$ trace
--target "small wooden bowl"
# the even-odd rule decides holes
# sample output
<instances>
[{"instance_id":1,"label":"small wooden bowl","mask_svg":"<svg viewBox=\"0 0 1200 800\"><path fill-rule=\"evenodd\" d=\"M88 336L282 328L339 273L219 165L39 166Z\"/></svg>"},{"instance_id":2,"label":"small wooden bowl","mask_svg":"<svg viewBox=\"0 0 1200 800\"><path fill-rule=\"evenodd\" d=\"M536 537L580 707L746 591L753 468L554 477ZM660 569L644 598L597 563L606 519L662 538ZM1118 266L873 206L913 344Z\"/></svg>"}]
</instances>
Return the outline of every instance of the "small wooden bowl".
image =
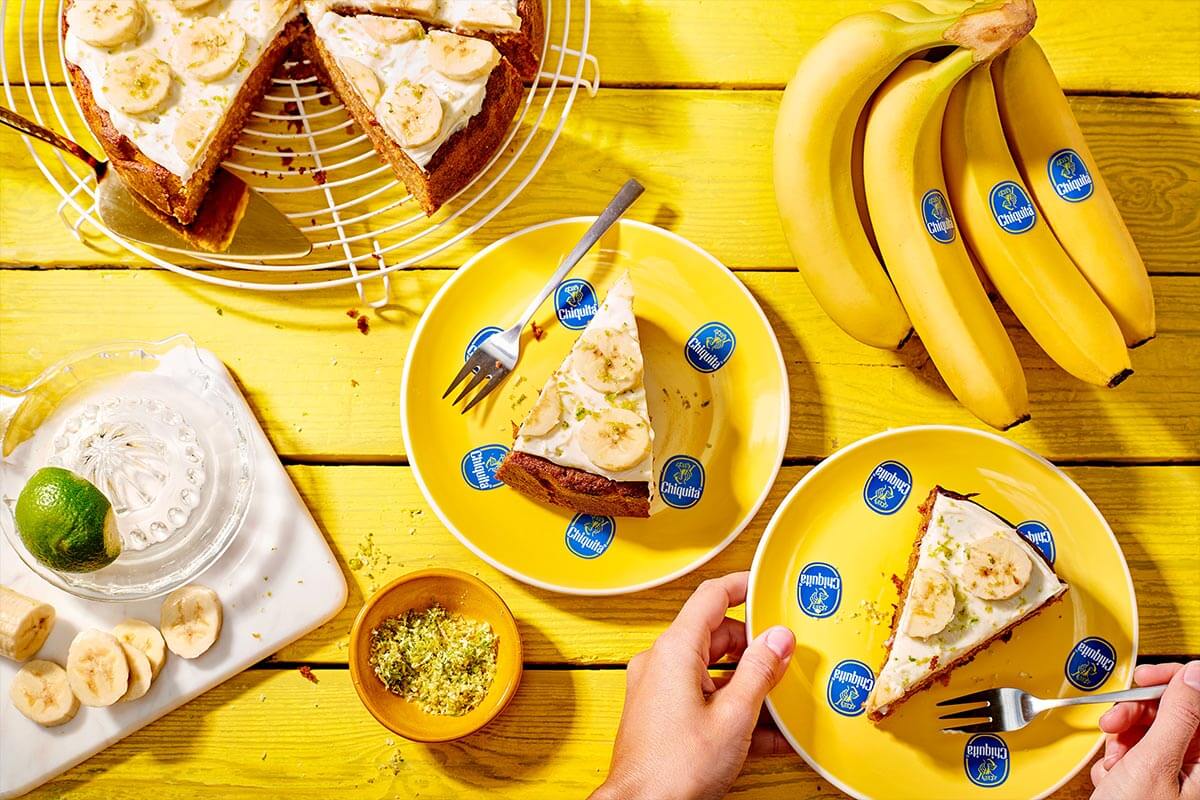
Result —
<instances>
[{"instance_id":1,"label":"small wooden bowl","mask_svg":"<svg viewBox=\"0 0 1200 800\"><path fill-rule=\"evenodd\" d=\"M386 728L410 740L429 743L450 741L474 733L495 718L507 705L515 694L522 675L522 645L514 618L501 597L489 586L474 576L456 570L428 569L414 572L396 579L370 597L353 622L349 642L349 667L353 685L365 708ZM388 690L369 664L371 631L384 620L412 609L423 610L438 603L449 612L489 623L498 638L496 673L490 689L479 705L464 716L428 715L419 706Z\"/></svg>"}]
</instances>

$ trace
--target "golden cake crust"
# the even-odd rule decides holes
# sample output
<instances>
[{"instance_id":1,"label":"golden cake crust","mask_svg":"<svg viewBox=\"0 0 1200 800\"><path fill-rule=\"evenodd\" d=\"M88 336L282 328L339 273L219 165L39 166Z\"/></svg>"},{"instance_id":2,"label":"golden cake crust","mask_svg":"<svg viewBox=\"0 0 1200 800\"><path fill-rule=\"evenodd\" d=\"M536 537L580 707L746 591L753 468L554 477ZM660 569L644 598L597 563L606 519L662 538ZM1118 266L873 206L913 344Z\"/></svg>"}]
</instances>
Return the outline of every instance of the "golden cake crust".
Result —
<instances>
[{"instance_id":1,"label":"golden cake crust","mask_svg":"<svg viewBox=\"0 0 1200 800\"><path fill-rule=\"evenodd\" d=\"M610 516L649 517L649 483L631 481L619 482L575 468L556 464L539 456L512 450L497 469L497 478L510 487L542 503L568 508L581 513Z\"/></svg>"}]
</instances>

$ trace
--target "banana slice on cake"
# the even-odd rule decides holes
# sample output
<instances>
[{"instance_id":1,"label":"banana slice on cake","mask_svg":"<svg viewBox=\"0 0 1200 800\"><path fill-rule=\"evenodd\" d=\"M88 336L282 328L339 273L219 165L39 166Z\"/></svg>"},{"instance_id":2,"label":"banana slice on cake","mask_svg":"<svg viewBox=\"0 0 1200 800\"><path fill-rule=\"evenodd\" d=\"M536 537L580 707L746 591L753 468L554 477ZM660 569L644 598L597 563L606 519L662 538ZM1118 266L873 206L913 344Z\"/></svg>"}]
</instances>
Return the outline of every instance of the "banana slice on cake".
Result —
<instances>
[{"instance_id":1,"label":"banana slice on cake","mask_svg":"<svg viewBox=\"0 0 1200 800\"><path fill-rule=\"evenodd\" d=\"M1013 596L1022 590L1030 579L1032 563L1029 557L1019 544L1004 536L993 536L973 542L970 546L968 557L962 573L962 583L965 590L976 597L988 600L1002 600Z\"/></svg>"},{"instance_id":2,"label":"banana slice on cake","mask_svg":"<svg viewBox=\"0 0 1200 800\"><path fill-rule=\"evenodd\" d=\"M429 44L428 55L431 66L446 77L458 81L472 81L489 74L500 61L500 52L487 40L466 37L442 31L430 31L429 36Z\"/></svg>"},{"instance_id":3,"label":"banana slice on cake","mask_svg":"<svg viewBox=\"0 0 1200 800\"><path fill-rule=\"evenodd\" d=\"M925 638L932 636L944 630L954 616L956 600L951 579L944 573L939 570L929 569L920 569L915 572L909 591L907 602L910 613L905 632L914 637Z\"/></svg>"},{"instance_id":4,"label":"banana slice on cake","mask_svg":"<svg viewBox=\"0 0 1200 800\"><path fill-rule=\"evenodd\" d=\"M0 655L15 661L24 661L35 655L51 632L55 621L55 612L52 606L0 585Z\"/></svg>"},{"instance_id":5,"label":"banana slice on cake","mask_svg":"<svg viewBox=\"0 0 1200 800\"><path fill-rule=\"evenodd\" d=\"M157 677L165 663L166 657L166 647L162 634L151 623L136 619L126 619L113 628L113 635L122 642L136 648L145 654L150 664L152 671L152 678Z\"/></svg>"},{"instance_id":6,"label":"banana slice on cake","mask_svg":"<svg viewBox=\"0 0 1200 800\"><path fill-rule=\"evenodd\" d=\"M522 425L522 434L534 436L542 436L550 432L558 426L560 421L562 406L560 393L553 375Z\"/></svg>"},{"instance_id":7,"label":"banana slice on cake","mask_svg":"<svg viewBox=\"0 0 1200 800\"><path fill-rule=\"evenodd\" d=\"M651 442L649 425L640 415L626 409L614 408L591 413L585 420L579 431L579 444L584 453L594 464L602 469L617 472L631 468L642 461L650 450Z\"/></svg>"},{"instance_id":8,"label":"banana slice on cake","mask_svg":"<svg viewBox=\"0 0 1200 800\"><path fill-rule=\"evenodd\" d=\"M90 45L106 48L115 46L137 39L145 24L145 11L138 0L76 0L66 14L67 23L70 30L76 37Z\"/></svg>"},{"instance_id":9,"label":"banana slice on cake","mask_svg":"<svg viewBox=\"0 0 1200 800\"><path fill-rule=\"evenodd\" d=\"M637 385L642 378L643 366L640 348L637 341L627 332L610 327L586 332L574 354L574 367L579 376L592 388L601 393L620 392Z\"/></svg>"},{"instance_id":10,"label":"banana slice on cake","mask_svg":"<svg viewBox=\"0 0 1200 800\"><path fill-rule=\"evenodd\" d=\"M420 22L414 20L372 15L360 15L356 17L366 33L378 42L388 44L397 44L421 38L426 34Z\"/></svg>"},{"instance_id":11,"label":"banana slice on cake","mask_svg":"<svg viewBox=\"0 0 1200 800\"><path fill-rule=\"evenodd\" d=\"M195 583L175 590L164 599L161 609L160 629L167 646L175 654L188 659L199 657L217 641L222 625L223 615L220 599L212 589Z\"/></svg>"},{"instance_id":12,"label":"banana slice on cake","mask_svg":"<svg viewBox=\"0 0 1200 800\"><path fill-rule=\"evenodd\" d=\"M458 27L464 30L472 31L479 30L509 30L520 29L520 18L514 12L497 4L473 4L465 10L458 20Z\"/></svg>"},{"instance_id":13,"label":"banana slice on cake","mask_svg":"<svg viewBox=\"0 0 1200 800\"><path fill-rule=\"evenodd\" d=\"M128 689L129 681L129 669L124 650L118 640L111 634L95 629L88 629L77 634L69 647L66 670L72 691L83 705L99 707L112 705L123 697Z\"/></svg>"},{"instance_id":14,"label":"banana slice on cake","mask_svg":"<svg viewBox=\"0 0 1200 800\"><path fill-rule=\"evenodd\" d=\"M379 80L375 72L369 67L354 59L346 57L337 58L338 66L347 80L358 93L369 109L374 109L381 96L381 89Z\"/></svg>"},{"instance_id":15,"label":"banana slice on cake","mask_svg":"<svg viewBox=\"0 0 1200 800\"><path fill-rule=\"evenodd\" d=\"M172 4L178 9L184 11L192 11L203 7L209 4L213 0L171 0Z\"/></svg>"},{"instance_id":16,"label":"banana slice on cake","mask_svg":"<svg viewBox=\"0 0 1200 800\"><path fill-rule=\"evenodd\" d=\"M74 718L79 706L79 701L72 690L66 671L58 664L45 660L35 660L27 663L14 675L10 688L10 698L15 708L28 719L47 728L64 724Z\"/></svg>"},{"instance_id":17,"label":"banana slice on cake","mask_svg":"<svg viewBox=\"0 0 1200 800\"><path fill-rule=\"evenodd\" d=\"M214 126L217 116L215 112L203 109L194 109L181 114L178 119L172 138L172 142L176 150L185 161L190 163L205 145Z\"/></svg>"},{"instance_id":18,"label":"banana slice on cake","mask_svg":"<svg viewBox=\"0 0 1200 800\"><path fill-rule=\"evenodd\" d=\"M107 99L121 111L128 114L141 114L155 110L165 102L171 90L172 79L169 66L146 50L134 50L113 55L107 63L102 91Z\"/></svg>"},{"instance_id":19,"label":"banana slice on cake","mask_svg":"<svg viewBox=\"0 0 1200 800\"><path fill-rule=\"evenodd\" d=\"M443 110L440 99L429 87L403 80L386 91L375 110L377 118L402 147L417 147L433 140L440 131L443 119Z\"/></svg>"},{"instance_id":20,"label":"banana slice on cake","mask_svg":"<svg viewBox=\"0 0 1200 800\"><path fill-rule=\"evenodd\" d=\"M245 33L233 22L212 17L203 17L176 37L171 54L172 64L179 73L204 82L214 82L227 76L239 63L246 41Z\"/></svg>"}]
</instances>

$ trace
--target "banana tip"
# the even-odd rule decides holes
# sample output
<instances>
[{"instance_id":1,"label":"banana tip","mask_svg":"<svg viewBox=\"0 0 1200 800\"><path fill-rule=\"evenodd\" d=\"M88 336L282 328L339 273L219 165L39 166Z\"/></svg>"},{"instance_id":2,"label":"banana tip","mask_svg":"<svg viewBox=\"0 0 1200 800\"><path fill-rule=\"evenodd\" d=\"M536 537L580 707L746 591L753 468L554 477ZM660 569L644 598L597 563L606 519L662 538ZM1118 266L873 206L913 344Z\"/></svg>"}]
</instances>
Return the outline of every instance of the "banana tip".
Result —
<instances>
[{"instance_id":1,"label":"banana tip","mask_svg":"<svg viewBox=\"0 0 1200 800\"><path fill-rule=\"evenodd\" d=\"M1110 380L1107 385L1108 388L1114 388L1123 382L1134 373L1132 368L1126 368L1119 373Z\"/></svg>"},{"instance_id":2,"label":"banana tip","mask_svg":"<svg viewBox=\"0 0 1200 800\"><path fill-rule=\"evenodd\" d=\"M1134 349L1140 347L1145 344L1156 338L1156 333L1149 335L1142 339L1132 343L1127 346L1131 349Z\"/></svg>"},{"instance_id":3,"label":"banana tip","mask_svg":"<svg viewBox=\"0 0 1200 800\"><path fill-rule=\"evenodd\" d=\"M1000 429L1002 431L1008 431L1030 420L1031 418L1031 414L1025 413L1014 421Z\"/></svg>"}]
</instances>

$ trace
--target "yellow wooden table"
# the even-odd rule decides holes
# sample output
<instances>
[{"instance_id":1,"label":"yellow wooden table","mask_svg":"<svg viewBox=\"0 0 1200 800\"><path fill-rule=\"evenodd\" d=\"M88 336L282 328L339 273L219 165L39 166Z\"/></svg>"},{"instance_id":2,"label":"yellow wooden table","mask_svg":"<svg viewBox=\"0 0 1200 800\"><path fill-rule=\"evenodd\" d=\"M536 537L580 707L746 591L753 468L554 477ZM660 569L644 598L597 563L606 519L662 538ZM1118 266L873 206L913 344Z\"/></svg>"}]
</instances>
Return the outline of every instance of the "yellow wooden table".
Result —
<instances>
[{"instance_id":1,"label":"yellow wooden table","mask_svg":"<svg viewBox=\"0 0 1200 800\"><path fill-rule=\"evenodd\" d=\"M769 175L769 142L780 91L802 50L838 17L874 5L862 0L593 0L593 51L603 65L605 88L597 98L580 100L550 161L514 206L439 263L453 266L498 236L553 217L596 212L626 172L649 187L631 216L673 228L737 269L778 332L790 375L793 410L785 467L760 515L730 548L704 568L667 586L628 598L568 598L520 585L477 560L440 526L420 495L404 455L396 402L404 352L423 305L450 274L444 266L396 274L392 285L403 306L372 317L365 337L345 315L356 299L348 290L286 296L227 291L139 265L119 250L88 250L60 228L54 212L58 199L13 135L0 136L0 381L19 386L57 358L86 345L115 338L156 339L184 330L225 360L240 381L263 426L346 569L352 590L344 613L308 637L53 781L32 797L120 798L338 798L581 797L603 777L622 703L625 662L659 633L698 581L747 566L768 518L788 488L814 464L842 445L887 427L927 422L979 425L948 396L919 345L891 354L856 345L821 313L794 270L777 224ZM1200 7L1192 0L1042 0L1036 33L1054 65L1152 274L1158 304L1159 338L1133 354L1136 376L1114 392L1083 385L1058 370L1007 317L1028 375L1035 419L1011 436L1060 464L1092 496L1117 532L1139 591L1142 658L1158 660L1200 653ZM431 565L456 567L479 575L502 592L519 620L528 658L525 681L508 711L486 730L462 742L427 747L398 740L374 722L356 700L346 669L346 632L366 593L402 572ZM788 798L837 794L796 756L750 762L734 795ZM4 32L10 60L21 36L9 13ZM1061 796L1085 797L1091 785L1080 775ZM296 670L311 664L317 685Z\"/></svg>"}]
</instances>

